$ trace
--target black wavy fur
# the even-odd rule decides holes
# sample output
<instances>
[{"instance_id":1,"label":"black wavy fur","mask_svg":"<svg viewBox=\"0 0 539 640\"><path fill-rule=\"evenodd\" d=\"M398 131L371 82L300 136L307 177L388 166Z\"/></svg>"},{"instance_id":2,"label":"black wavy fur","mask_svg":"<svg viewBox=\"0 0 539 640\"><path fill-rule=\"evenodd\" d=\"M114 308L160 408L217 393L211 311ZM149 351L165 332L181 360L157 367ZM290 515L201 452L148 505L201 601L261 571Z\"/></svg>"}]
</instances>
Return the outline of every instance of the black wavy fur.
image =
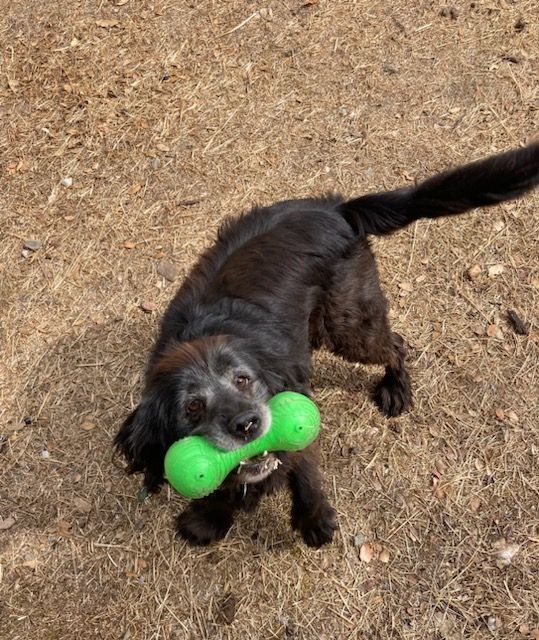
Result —
<instances>
[{"instance_id":1,"label":"black wavy fur","mask_svg":"<svg viewBox=\"0 0 539 640\"><path fill-rule=\"evenodd\" d=\"M209 438L230 438L230 426L244 408L260 411L260 402L285 389L310 394L311 350L323 346L352 362L385 365L385 374L374 391L374 399L383 413L394 417L411 406L411 388L402 339L390 329L387 317L388 305L380 288L376 264L366 236L392 233L418 219L459 214L479 206L488 206L518 197L539 184L539 144L534 144L442 173L412 188L370 195L347 201L338 196L282 202L268 207L257 208L223 225L214 244L202 256L180 288L163 317L159 336L149 359L144 393L140 405L131 413L116 436L115 445L127 458L129 473L143 472L145 485L154 492L163 481L163 458L171 442L201 428ZM237 474L232 474L218 491L205 499L192 502L178 518L177 533L193 544L207 544L224 536L231 527L236 509L252 510L263 495L287 483L293 499L291 522L307 544L316 547L331 541L336 525L335 513L322 490L315 446L293 454L280 453L281 466L261 482L242 485ZM231 391L224 383L231 372L243 368L251 372L251 391ZM214 406L194 418L186 409L186 399L195 392L205 400L210 392Z\"/></svg>"}]
</instances>

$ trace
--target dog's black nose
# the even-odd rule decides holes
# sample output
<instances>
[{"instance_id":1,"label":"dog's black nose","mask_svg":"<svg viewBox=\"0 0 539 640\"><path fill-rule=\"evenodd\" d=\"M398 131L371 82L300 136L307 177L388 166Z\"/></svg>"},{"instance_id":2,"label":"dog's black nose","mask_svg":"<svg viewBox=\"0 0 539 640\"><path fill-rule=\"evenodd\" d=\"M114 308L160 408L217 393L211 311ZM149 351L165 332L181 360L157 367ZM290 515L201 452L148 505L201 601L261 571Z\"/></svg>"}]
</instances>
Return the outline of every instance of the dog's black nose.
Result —
<instances>
[{"instance_id":1,"label":"dog's black nose","mask_svg":"<svg viewBox=\"0 0 539 640\"><path fill-rule=\"evenodd\" d=\"M255 439L260 425L260 418L256 413L249 411L235 416L229 423L228 428L230 433L234 436L247 440Z\"/></svg>"}]
</instances>

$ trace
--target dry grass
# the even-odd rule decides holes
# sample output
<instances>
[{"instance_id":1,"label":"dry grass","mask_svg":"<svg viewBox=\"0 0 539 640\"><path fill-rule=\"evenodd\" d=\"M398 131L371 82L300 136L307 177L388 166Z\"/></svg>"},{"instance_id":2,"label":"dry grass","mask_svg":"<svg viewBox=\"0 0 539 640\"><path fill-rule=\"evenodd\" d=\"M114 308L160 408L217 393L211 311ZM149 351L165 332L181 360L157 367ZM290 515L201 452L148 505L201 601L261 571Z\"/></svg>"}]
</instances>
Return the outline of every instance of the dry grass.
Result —
<instances>
[{"instance_id":1,"label":"dry grass","mask_svg":"<svg viewBox=\"0 0 539 640\"><path fill-rule=\"evenodd\" d=\"M141 505L137 501L138 484L111 464L110 441L119 423L138 398L142 368L159 316L175 289L155 273L160 257L174 261L183 276L224 218L254 203L337 190L351 195L404 183L441 168L522 143L538 131L538 8L534 0L455 2L457 17L439 15L445 3L271 0L266 5L244 1L102 0L0 0L0 238L0 336L5 354L0 363L0 517L16 521L0 533L0 627L9 640L246 638L329 639L404 639L526 638L539 627L538 400L539 222L536 197L454 221L423 222L376 246L396 325L410 343L416 402L414 411L396 421L383 420L366 396L378 372L355 369L325 354L317 355L317 398L324 416L323 462L328 490L340 516L341 531L332 547L313 553L293 537L286 522L287 496L267 500L254 519L240 518L226 542L207 550L192 550L173 538L171 520L182 501L167 491ZM389 552L389 563L360 561L355 535ZM532 325L529 337L514 336L504 318L511 307ZM499 539L520 546L510 565L499 566ZM21 258L22 242L31 237L43 241L41 250ZM487 325L500 323L503 339L483 335ZM158 312L147 316L138 307L143 299L157 304ZM474 282L465 275L473 263L484 269ZM488 266L504 264L503 274L489 278ZM80 428L85 418L96 428Z\"/></svg>"}]
</instances>

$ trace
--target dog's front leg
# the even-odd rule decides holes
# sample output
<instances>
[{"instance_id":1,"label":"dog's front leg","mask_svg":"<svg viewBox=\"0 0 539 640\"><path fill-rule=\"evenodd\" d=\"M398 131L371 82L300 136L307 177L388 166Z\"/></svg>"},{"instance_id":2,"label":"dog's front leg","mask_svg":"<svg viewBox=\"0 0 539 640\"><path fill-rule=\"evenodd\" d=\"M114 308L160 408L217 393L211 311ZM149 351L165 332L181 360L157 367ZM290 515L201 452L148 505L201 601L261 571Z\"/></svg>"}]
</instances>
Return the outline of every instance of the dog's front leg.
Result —
<instances>
[{"instance_id":1,"label":"dog's front leg","mask_svg":"<svg viewBox=\"0 0 539 640\"><path fill-rule=\"evenodd\" d=\"M223 538L232 526L236 505L218 492L216 492L208 497L191 502L187 508L177 517L176 523L177 533L193 545L205 546Z\"/></svg>"},{"instance_id":2,"label":"dog's front leg","mask_svg":"<svg viewBox=\"0 0 539 640\"><path fill-rule=\"evenodd\" d=\"M300 532L307 545L317 548L332 541L334 535L334 531L338 528L336 511L329 503L321 487L321 476L317 462L317 452L315 447L311 447L298 454L289 473L289 483L292 494L292 512L291 517L292 527Z\"/></svg>"}]
</instances>

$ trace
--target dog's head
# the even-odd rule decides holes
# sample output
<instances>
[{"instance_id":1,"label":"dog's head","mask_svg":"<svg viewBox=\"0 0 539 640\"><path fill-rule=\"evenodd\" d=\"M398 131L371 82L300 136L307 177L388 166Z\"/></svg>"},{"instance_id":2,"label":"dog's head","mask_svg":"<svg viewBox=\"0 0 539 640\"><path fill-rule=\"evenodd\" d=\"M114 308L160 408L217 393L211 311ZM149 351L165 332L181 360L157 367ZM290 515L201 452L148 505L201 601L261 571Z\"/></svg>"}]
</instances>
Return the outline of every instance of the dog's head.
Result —
<instances>
[{"instance_id":1,"label":"dog's head","mask_svg":"<svg viewBox=\"0 0 539 640\"><path fill-rule=\"evenodd\" d=\"M271 418L266 404L272 394L267 372L246 341L226 336L213 336L177 344L156 359L148 375L147 386L140 405L128 417L116 438L116 447L127 457L130 472L144 471L146 487L155 489L162 480L164 453L173 442L188 435L201 435L222 450L234 450L262 435L269 429ZM249 474L249 467L244 470L245 482L259 481L273 469L266 461L266 465L254 464Z\"/></svg>"}]
</instances>

